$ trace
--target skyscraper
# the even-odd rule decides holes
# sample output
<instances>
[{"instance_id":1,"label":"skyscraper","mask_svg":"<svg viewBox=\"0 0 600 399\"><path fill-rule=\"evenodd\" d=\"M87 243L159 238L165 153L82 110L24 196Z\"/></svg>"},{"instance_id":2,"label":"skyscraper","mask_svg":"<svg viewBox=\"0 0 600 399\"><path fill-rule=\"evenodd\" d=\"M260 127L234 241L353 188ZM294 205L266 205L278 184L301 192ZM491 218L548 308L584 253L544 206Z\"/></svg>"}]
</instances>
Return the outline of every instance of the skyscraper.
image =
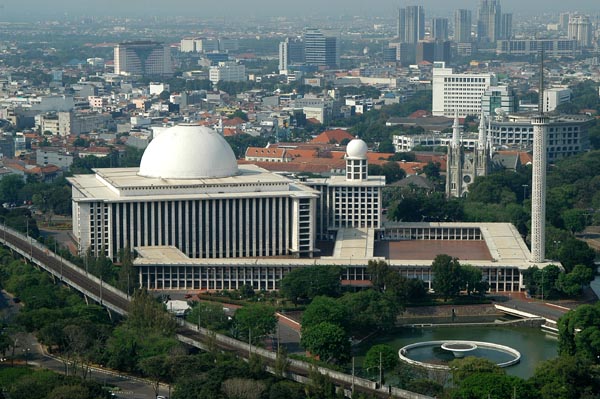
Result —
<instances>
[{"instance_id":1,"label":"skyscraper","mask_svg":"<svg viewBox=\"0 0 600 399\"><path fill-rule=\"evenodd\" d=\"M471 37L472 15L470 10L460 9L455 12L454 38L454 41L458 43L467 43L471 42Z\"/></svg>"},{"instance_id":2,"label":"skyscraper","mask_svg":"<svg viewBox=\"0 0 600 399\"><path fill-rule=\"evenodd\" d=\"M338 36L328 32L324 32L318 29L306 29L304 33L304 49L305 61L307 65L322 66L331 68L335 68L339 67L339 63L340 53Z\"/></svg>"},{"instance_id":3,"label":"skyscraper","mask_svg":"<svg viewBox=\"0 0 600 399\"><path fill-rule=\"evenodd\" d=\"M500 38L501 20L501 8L499 0L481 0L479 8L477 31L478 35L478 40L481 42L494 42Z\"/></svg>"},{"instance_id":4,"label":"skyscraper","mask_svg":"<svg viewBox=\"0 0 600 399\"><path fill-rule=\"evenodd\" d=\"M512 36L512 20L513 14L511 13L503 13L505 14L501 14L501 33L499 39L511 40Z\"/></svg>"},{"instance_id":5,"label":"skyscraper","mask_svg":"<svg viewBox=\"0 0 600 399\"><path fill-rule=\"evenodd\" d=\"M279 70L284 71L288 70L288 65L300 64L304 63L305 59L304 54L304 44L301 39L295 38L285 38L287 39L279 44Z\"/></svg>"},{"instance_id":6,"label":"skyscraper","mask_svg":"<svg viewBox=\"0 0 600 399\"><path fill-rule=\"evenodd\" d=\"M420 40L424 39L425 27L423 6L408 6L405 10L405 31L404 40L406 43L415 44Z\"/></svg>"},{"instance_id":7,"label":"skyscraper","mask_svg":"<svg viewBox=\"0 0 600 399\"><path fill-rule=\"evenodd\" d=\"M403 8L399 8L398 10L397 25L397 33L396 35L398 39L398 42L402 43L405 42L405 28L406 10Z\"/></svg>"},{"instance_id":8,"label":"skyscraper","mask_svg":"<svg viewBox=\"0 0 600 399\"><path fill-rule=\"evenodd\" d=\"M435 40L445 41L448 40L448 18L432 18L432 38Z\"/></svg>"},{"instance_id":9,"label":"skyscraper","mask_svg":"<svg viewBox=\"0 0 600 399\"><path fill-rule=\"evenodd\" d=\"M127 74L147 76L169 76L173 74L172 62L171 58L170 47L161 43L149 41L132 41L118 44L114 50L114 62L115 74Z\"/></svg>"},{"instance_id":10,"label":"skyscraper","mask_svg":"<svg viewBox=\"0 0 600 399\"><path fill-rule=\"evenodd\" d=\"M569 18L568 27L568 38L577 40L581 47L587 47L591 46L592 42L592 25L588 16L582 15L573 15Z\"/></svg>"}]
</instances>

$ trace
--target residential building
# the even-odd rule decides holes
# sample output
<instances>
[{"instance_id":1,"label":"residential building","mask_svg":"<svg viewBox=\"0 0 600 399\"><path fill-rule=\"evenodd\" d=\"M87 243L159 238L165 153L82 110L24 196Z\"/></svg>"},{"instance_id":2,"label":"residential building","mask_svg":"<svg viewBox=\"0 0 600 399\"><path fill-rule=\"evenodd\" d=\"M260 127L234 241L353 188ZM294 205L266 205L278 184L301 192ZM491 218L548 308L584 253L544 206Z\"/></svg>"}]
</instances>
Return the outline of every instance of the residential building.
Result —
<instances>
[{"instance_id":1,"label":"residential building","mask_svg":"<svg viewBox=\"0 0 600 399\"><path fill-rule=\"evenodd\" d=\"M569 17L568 30L568 38L571 39L577 40L577 41L581 47L590 47L592 44L592 25L589 17L584 15L573 15Z\"/></svg>"},{"instance_id":2,"label":"residential building","mask_svg":"<svg viewBox=\"0 0 600 399\"><path fill-rule=\"evenodd\" d=\"M119 74L149 76L171 76L173 72L170 48L169 46L161 43L149 41L136 41L132 42L119 43L114 50L114 62L115 74Z\"/></svg>"},{"instance_id":3,"label":"residential building","mask_svg":"<svg viewBox=\"0 0 600 399\"><path fill-rule=\"evenodd\" d=\"M241 82L247 80L245 66L232 61L226 62L221 62L216 66L211 66L209 70L209 79L214 85L220 81L231 82Z\"/></svg>"}]
</instances>

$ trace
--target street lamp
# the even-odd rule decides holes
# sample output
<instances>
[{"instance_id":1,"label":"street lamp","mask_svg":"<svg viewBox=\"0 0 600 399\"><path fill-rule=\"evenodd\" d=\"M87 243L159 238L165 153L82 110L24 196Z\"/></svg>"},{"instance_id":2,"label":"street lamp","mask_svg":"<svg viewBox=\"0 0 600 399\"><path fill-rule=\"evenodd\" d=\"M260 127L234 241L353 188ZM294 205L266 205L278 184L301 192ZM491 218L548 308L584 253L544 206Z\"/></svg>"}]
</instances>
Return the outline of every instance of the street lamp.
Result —
<instances>
[{"instance_id":1,"label":"street lamp","mask_svg":"<svg viewBox=\"0 0 600 399\"><path fill-rule=\"evenodd\" d=\"M529 186L528 184L524 184L522 185L523 189L523 200L524 202L527 197L526 191Z\"/></svg>"},{"instance_id":2,"label":"street lamp","mask_svg":"<svg viewBox=\"0 0 600 399\"><path fill-rule=\"evenodd\" d=\"M28 363L28 355L30 351L30 348L24 348L23 351L25 359L25 364L27 367Z\"/></svg>"}]
</instances>

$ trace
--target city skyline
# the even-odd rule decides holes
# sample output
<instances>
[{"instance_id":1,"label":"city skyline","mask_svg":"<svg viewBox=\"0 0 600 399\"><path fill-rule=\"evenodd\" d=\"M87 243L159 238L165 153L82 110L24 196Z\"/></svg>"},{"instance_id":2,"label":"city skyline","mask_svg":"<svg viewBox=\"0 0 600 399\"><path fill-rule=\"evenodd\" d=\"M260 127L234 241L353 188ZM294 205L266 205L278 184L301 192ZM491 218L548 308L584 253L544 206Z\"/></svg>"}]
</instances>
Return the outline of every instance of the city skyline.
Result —
<instances>
[{"instance_id":1,"label":"city skyline","mask_svg":"<svg viewBox=\"0 0 600 399\"><path fill-rule=\"evenodd\" d=\"M362 2L334 0L325 3L314 0L307 0L301 3L284 4L271 0L260 0L250 3L237 0L229 0L203 7L190 0L174 0L168 4L160 2L143 3L136 0L125 3L109 0L97 5L69 0L61 0L50 3L38 0L25 0L16 4L12 2L0 2L0 20L21 19L31 19L47 17L86 16L192 16L204 17L245 16L251 17L264 16L303 16L319 14L325 16L351 16L355 15L376 16L386 16L393 10L411 5L422 5L426 11L434 9L438 15L461 8L476 10L480 1L470 0L458 0L450 3L439 0L423 0L418 2L407 0L383 0L374 5ZM554 0L547 1L533 0L525 3L514 0L502 0L503 9L529 13L540 9L546 12L574 11L587 12L600 12L600 8L594 0L580 0L570 4Z\"/></svg>"}]
</instances>

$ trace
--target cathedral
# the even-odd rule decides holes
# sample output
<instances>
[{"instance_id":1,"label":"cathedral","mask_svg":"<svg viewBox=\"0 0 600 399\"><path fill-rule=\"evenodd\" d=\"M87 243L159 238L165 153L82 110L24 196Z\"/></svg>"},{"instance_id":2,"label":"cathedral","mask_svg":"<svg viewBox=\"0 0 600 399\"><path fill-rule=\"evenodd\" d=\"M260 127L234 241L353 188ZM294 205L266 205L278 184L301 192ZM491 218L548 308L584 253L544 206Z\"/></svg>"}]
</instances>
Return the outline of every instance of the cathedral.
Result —
<instances>
[{"instance_id":1,"label":"cathedral","mask_svg":"<svg viewBox=\"0 0 600 399\"><path fill-rule=\"evenodd\" d=\"M446 197L461 197L466 195L468 191L468 187L474 180L477 176L485 176L489 173L491 165L491 151L490 144L487 139L487 133L485 123L485 119L482 112L480 118L478 142L473 152L465 153L464 149L461 143L461 128L457 114L455 117L453 127L452 140L448 146L447 159L446 184Z\"/></svg>"}]
</instances>

